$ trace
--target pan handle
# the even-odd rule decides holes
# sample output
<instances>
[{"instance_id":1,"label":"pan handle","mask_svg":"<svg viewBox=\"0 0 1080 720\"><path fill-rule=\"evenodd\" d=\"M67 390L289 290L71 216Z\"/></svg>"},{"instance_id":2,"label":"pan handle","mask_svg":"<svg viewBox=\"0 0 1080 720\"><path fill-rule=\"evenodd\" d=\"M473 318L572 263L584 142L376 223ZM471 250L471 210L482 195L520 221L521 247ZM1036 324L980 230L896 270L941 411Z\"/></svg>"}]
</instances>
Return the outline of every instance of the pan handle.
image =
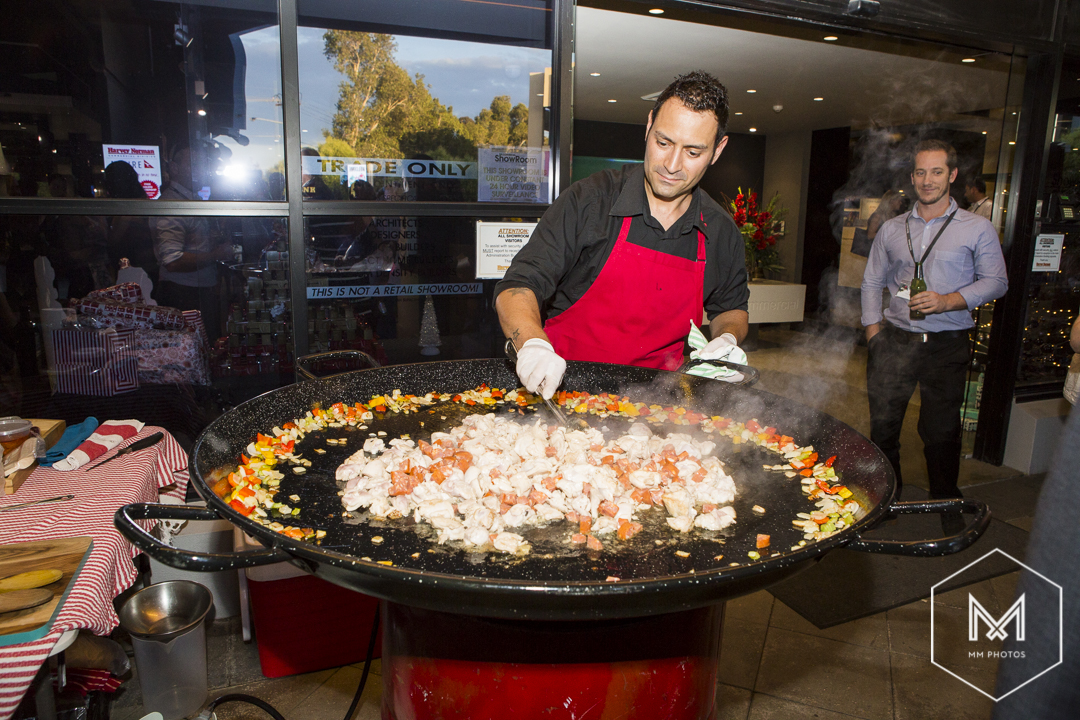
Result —
<instances>
[{"instance_id":1,"label":"pan handle","mask_svg":"<svg viewBox=\"0 0 1080 720\"><path fill-rule=\"evenodd\" d=\"M937 539L904 541L864 539L858 536L846 545L847 549L873 553L909 556L932 557L954 554L967 548L983 535L990 523L991 513L986 503L972 499L957 498L938 500L895 502L890 505L886 516L901 514L943 514L960 512L975 515L974 519L958 534Z\"/></svg>"},{"instance_id":2,"label":"pan handle","mask_svg":"<svg viewBox=\"0 0 1080 720\"><path fill-rule=\"evenodd\" d=\"M340 350L311 354L299 357L296 361L296 373L303 380L310 380L319 377L306 367L311 363L328 360L358 359L368 367L379 367L380 365L373 356L365 352L357 350Z\"/></svg>"},{"instance_id":3,"label":"pan handle","mask_svg":"<svg viewBox=\"0 0 1080 720\"><path fill-rule=\"evenodd\" d=\"M137 524L135 520L197 520L208 521L222 519L216 512L208 508L146 503L137 503L119 507L114 516L114 523L120 533L139 549L158 561L171 567L189 571L206 572L241 569L292 560L292 556L280 550L271 548L241 553L197 553L179 549L163 543Z\"/></svg>"}]
</instances>

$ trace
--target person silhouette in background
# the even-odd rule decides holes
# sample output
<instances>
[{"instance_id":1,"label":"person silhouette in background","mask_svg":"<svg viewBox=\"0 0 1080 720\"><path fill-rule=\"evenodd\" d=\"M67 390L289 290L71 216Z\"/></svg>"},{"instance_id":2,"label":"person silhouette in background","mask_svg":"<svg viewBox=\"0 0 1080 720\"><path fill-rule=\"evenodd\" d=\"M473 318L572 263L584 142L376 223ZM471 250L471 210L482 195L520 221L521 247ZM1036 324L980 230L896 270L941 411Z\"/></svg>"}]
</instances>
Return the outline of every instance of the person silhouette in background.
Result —
<instances>
[{"instance_id":1,"label":"person silhouette in background","mask_svg":"<svg viewBox=\"0 0 1080 720\"><path fill-rule=\"evenodd\" d=\"M218 288L218 264L233 259L233 250L230 245L212 238L209 219L202 217L162 217L151 220L154 252L160 266L154 294L158 304L183 310L200 310L206 330L213 340L221 334L220 315L220 296ZM194 200L191 185L201 185L205 175L199 153L194 154L186 144L173 147L168 165L169 183L161 195L164 200Z\"/></svg>"},{"instance_id":2,"label":"person silhouette in background","mask_svg":"<svg viewBox=\"0 0 1080 720\"><path fill-rule=\"evenodd\" d=\"M986 184L982 178L975 176L967 185L965 189L964 198L969 204L967 208L968 212L971 212L992 221L991 214L993 204L991 200L986 194Z\"/></svg>"},{"instance_id":3,"label":"person silhouette in background","mask_svg":"<svg viewBox=\"0 0 1080 720\"><path fill-rule=\"evenodd\" d=\"M118 267L121 258L128 258L131 266L141 268L152 278L158 275L158 263L154 253L153 243L147 218L130 216L112 216L106 218L107 226L108 255L111 269L115 272ZM105 168L105 188L108 198L114 198L147 200L147 196L139 180L137 171L128 163L121 161L114 161Z\"/></svg>"}]
</instances>

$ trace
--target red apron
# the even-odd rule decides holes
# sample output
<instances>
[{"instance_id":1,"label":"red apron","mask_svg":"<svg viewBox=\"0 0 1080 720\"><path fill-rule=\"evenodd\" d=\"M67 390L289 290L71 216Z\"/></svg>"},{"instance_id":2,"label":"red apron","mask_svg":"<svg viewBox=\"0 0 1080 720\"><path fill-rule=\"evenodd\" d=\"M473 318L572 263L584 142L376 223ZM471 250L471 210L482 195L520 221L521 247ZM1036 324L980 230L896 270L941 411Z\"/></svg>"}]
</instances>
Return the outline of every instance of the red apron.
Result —
<instances>
[{"instance_id":1,"label":"red apron","mask_svg":"<svg viewBox=\"0 0 1080 720\"><path fill-rule=\"evenodd\" d=\"M544 328L556 352L567 360L603 362L673 370L681 366L683 343L692 322L700 324L703 313L703 287L706 251L704 234L698 230L697 261L674 256L627 242L632 217L623 220L618 239L598 277L581 298L565 311L545 324Z\"/></svg>"}]
</instances>

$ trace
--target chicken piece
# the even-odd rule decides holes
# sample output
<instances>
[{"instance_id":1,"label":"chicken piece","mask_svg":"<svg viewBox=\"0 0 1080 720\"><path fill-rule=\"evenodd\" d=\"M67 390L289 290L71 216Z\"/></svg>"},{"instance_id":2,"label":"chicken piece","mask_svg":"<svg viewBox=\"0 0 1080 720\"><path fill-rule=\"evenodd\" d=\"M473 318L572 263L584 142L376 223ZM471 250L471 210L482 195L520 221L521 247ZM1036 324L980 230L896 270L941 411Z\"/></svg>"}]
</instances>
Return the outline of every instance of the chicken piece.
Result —
<instances>
[{"instance_id":1,"label":"chicken piece","mask_svg":"<svg viewBox=\"0 0 1080 720\"><path fill-rule=\"evenodd\" d=\"M492 542L495 548L503 552L510 553L527 552L529 546L522 536L514 533L504 532L499 532Z\"/></svg>"},{"instance_id":2,"label":"chicken piece","mask_svg":"<svg viewBox=\"0 0 1080 720\"><path fill-rule=\"evenodd\" d=\"M666 517L667 524L674 529L680 532L688 532L693 527L694 519L687 516Z\"/></svg>"},{"instance_id":3,"label":"chicken piece","mask_svg":"<svg viewBox=\"0 0 1080 720\"><path fill-rule=\"evenodd\" d=\"M735 522L735 513L734 508L729 506L717 508L708 513L703 513L694 518L694 526L705 530L716 531L724 529Z\"/></svg>"},{"instance_id":4,"label":"chicken piece","mask_svg":"<svg viewBox=\"0 0 1080 720\"><path fill-rule=\"evenodd\" d=\"M663 503L669 515L673 517L680 517L687 516L692 518L694 511L693 507L694 503L689 493L684 487L678 486L673 486L666 491L662 498Z\"/></svg>"}]
</instances>

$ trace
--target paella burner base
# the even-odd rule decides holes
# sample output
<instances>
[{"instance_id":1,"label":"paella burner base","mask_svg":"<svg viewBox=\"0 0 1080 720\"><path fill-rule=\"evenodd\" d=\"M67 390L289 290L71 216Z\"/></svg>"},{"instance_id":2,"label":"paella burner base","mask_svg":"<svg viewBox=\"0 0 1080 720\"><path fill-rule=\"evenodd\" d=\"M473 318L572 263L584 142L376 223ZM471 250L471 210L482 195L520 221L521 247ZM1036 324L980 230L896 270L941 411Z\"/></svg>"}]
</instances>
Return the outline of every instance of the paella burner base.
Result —
<instances>
[{"instance_id":1,"label":"paella burner base","mask_svg":"<svg viewBox=\"0 0 1080 720\"><path fill-rule=\"evenodd\" d=\"M716 716L715 693L724 607L723 603L687 611L629 619L561 622L491 619L426 610L383 601L382 720L506 720L545 720L587 717L617 717L632 720L712 720Z\"/></svg>"}]
</instances>

